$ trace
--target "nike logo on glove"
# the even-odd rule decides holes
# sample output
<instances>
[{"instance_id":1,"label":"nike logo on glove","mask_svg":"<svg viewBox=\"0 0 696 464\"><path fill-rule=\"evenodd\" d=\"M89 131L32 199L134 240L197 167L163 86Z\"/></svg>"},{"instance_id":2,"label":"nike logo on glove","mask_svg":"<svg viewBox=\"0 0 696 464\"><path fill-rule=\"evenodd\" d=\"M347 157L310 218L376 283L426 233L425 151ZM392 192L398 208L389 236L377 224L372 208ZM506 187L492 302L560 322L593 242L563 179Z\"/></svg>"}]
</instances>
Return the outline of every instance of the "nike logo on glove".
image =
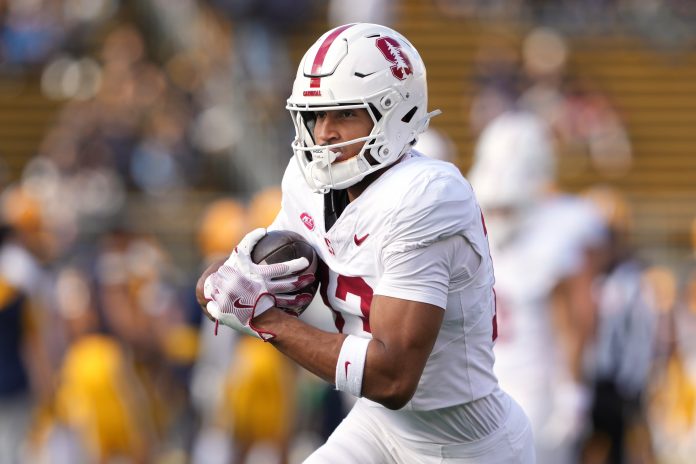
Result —
<instances>
[{"instance_id":1,"label":"nike logo on glove","mask_svg":"<svg viewBox=\"0 0 696 464\"><path fill-rule=\"evenodd\" d=\"M357 246L359 246L368 238L370 234L366 234L362 237L359 238L356 233L354 236L354 241Z\"/></svg>"},{"instance_id":2,"label":"nike logo on glove","mask_svg":"<svg viewBox=\"0 0 696 464\"><path fill-rule=\"evenodd\" d=\"M348 371L348 367L351 363L350 361L346 361L344 366L345 368L345 374L347 378Z\"/></svg>"},{"instance_id":3,"label":"nike logo on glove","mask_svg":"<svg viewBox=\"0 0 696 464\"><path fill-rule=\"evenodd\" d=\"M237 308L238 309L253 309L254 307L254 305L248 305L241 302L241 298L242 297L238 298L233 302L233 307Z\"/></svg>"}]
</instances>

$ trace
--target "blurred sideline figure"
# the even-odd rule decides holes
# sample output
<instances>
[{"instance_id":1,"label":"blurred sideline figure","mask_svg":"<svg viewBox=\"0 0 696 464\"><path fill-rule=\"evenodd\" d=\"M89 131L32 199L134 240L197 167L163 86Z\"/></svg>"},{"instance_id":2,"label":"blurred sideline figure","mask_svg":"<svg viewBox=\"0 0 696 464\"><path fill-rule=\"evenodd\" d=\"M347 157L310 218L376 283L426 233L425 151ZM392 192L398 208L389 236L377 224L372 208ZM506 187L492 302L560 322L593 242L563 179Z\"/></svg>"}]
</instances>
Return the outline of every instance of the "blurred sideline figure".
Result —
<instances>
[{"instance_id":1,"label":"blurred sideline figure","mask_svg":"<svg viewBox=\"0 0 696 464\"><path fill-rule=\"evenodd\" d=\"M200 334L200 349L191 380L191 388L194 404L201 417L201 427L195 441L193 453L193 462L227 463L231 458L231 439L219 421L220 410L224 395L224 386L237 338L235 332L219 331L216 335L214 324L205 318L201 321ZM240 239L246 231L247 217L246 208L238 201L232 198L222 198L211 202L206 207L198 224L197 243L201 256L201 268L205 268L213 262L229 253L233 246L235 237Z\"/></svg>"},{"instance_id":2,"label":"blurred sideline figure","mask_svg":"<svg viewBox=\"0 0 696 464\"><path fill-rule=\"evenodd\" d=\"M658 462L668 464L690 464L696 454L696 343L693 335L696 330L696 218L692 224L692 255L686 264L683 275L680 281L668 267L654 266L647 271L646 277L652 284L656 291L661 312L662 325L658 347L658 365L653 375L654 379L651 386L649 412L653 443Z\"/></svg>"},{"instance_id":3,"label":"blurred sideline figure","mask_svg":"<svg viewBox=\"0 0 696 464\"><path fill-rule=\"evenodd\" d=\"M259 340L248 337L240 337L225 379L222 406L219 411L221 423L232 437L234 448L234 458L229 462L236 463L277 463L288 464L289 448L294 415L295 392L295 368L271 346Z\"/></svg>"},{"instance_id":4,"label":"blurred sideline figure","mask_svg":"<svg viewBox=\"0 0 696 464\"><path fill-rule=\"evenodd\" d=\"M124 231L114 231L102 239L97 257L97 297L108 330L118 338L127 351L134 370L147 398L147 412L154 423L157 435L156 456L186 454L195 421L189 406L188 381L189 370L197 352L197 333L193 328L194 324L189 318L178 288L174 282L176 268L172 263L169 255L155 237Z\"/></svg>"},{"instance_id":5,"label":"blurred sideline figure","mask_svg":"<svg viewBox=\"0 0 696 464\"><path fill-rule=\"evenodd\" d=\"M609 231L604 269L595 287L598 308L597 334L591 367L593 373L592 380L594 384L591 411L591 429L583 447L583 462L587 464L649 462L654 462L647 422L646 398L650 373L653 367L657 330L658 310L652 289L643 278L645 266L635 255L628 242L632 224L632 214L629 203L618 190L607 186L596 186L585 191L583 195L595 204L605 220Z\"/></svg>"},{"instance_id":6,"label":"blurred sideline figure","mask_svg":"<svg viewBox=\"0 0 696 464\"><path fill-rule=\"evenodd\" d=\"M46 316L44 308L41 303L40 292L44 290L45 276L35 252L42 233L41 204L26 191L19 186L9 186L0 197L0 447L0 462L11 464L19 463L25 446L25 438L35 406L45 407L51 397L51 370L43 333Z\"/></svg>"},{"instance_id":7,"label":"blurred sideline figure","mask_svg":"<svg viewBox=\"0 0 696 464\"><path fill-rule=\"evenodd\" d=\"M75 455L89 462L119 462L144 463L167 459L186 459L196 421L191 409L185 380L197 347L196 333L181 304L169 257L156 239L115 229L102 238L88 263L60 267L55 273L55 305L61 324L52 328L66 334L53 407L53 415L36 432L39 456L63 456L63 462L81 462Z\"/></svg>"},{"instance_id":8,"label":"blurred sideline figure","mask_svg":"<svg viewBox=\"0 0 696 464\"><path fill-rule=\"evenodd\" d=\"M219 331L216 338L214 325L207 320L202 323L202 336L206 344L200 358L194 388L207 388L209 405L205 405L204 433L200 447L196 452L197 462L272 463L287 463L289 458L291 433L294 425L295 409L295 367L270 345L249 337L237 337L231 331ZM249 229L269 225L280 209L280 189L271 187L257 193L251 200L248 209L234 199L224 198L211 203L205 211L199 230L199 244L206 264L230 253L235 244ZM211 457L216 433L230 438L218 444L228 457ZM214 373L213 365L223 367ZM217 384L218 392L211 389Z\"/></svg>"},{"instance_id":9,"label":"blurred sideline figure","mask_svg":"<svg viewBox=\"0 0 696 464\"><path fill-rule=\"evenodd\" d=\"M495 285L499 336L494 350L496 357L495 371L502 385L522 406L532 421L539 464L560 464L573 462L578 438L586 419L588 392L583 370L584 353L592 339L595 323L595 310L591 295L591 286L598 274L600 262L597 255L604 238L604 225L599 215L587 201L555 191L555 156L546 125L535 115L522 111L509 111L497 117L484 129L477 144L473 165L468 176L481 205L487 226L496 279Z\"/></svg>"},{"instance_id":10,"label":"blurred sideline figure","mask_svg":"<svg viewBox=\"0 0 696 464\"><path fill-rule=\"evenodd\" d=\"M568 64L572 51L567 41L559 31L546 27L536 27L527 34L522 45L522 68L526 83L518 102L520 106L540 116L551 128L558 138L559 152L566 160L570 157L586 160L603 177L615 178L625 175L632 166L633 157L631 144L622 118L607 95L594 84L585 73L576 74L570 71Z\"/></svg>"},{"instance_id":11,"label":"blurred sideline figure","mask_svg":"<svg viewBox=\"0 0 696 464\"><path fill-rule=\"evenodd\" d=\"M32 445L28 460L32 462L63 464L78 462L109 462L122 461L135 464L148 463L157 444L154 424L148 412L148 402L127 352L117 338L106 333L103 319L97 309L96 294L86 273L70 264L57 271L54 284L55 306L59 319L53 330L64 334L66 347L56 378L55 394L50 404L35 421L31 435Z\"/></svg>"}]
</instances>

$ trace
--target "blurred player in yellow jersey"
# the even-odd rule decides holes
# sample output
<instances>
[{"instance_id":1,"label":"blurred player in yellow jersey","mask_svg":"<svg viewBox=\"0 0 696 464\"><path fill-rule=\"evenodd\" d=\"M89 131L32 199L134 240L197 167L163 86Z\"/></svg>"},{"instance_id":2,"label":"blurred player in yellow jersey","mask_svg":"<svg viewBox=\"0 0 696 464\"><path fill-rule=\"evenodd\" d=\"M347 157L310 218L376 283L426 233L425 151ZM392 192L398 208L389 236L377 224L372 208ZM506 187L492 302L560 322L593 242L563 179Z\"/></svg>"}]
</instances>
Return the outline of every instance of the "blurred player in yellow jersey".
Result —
<instances>
[{"instance_id":1,"label":"blurred player in yellow jersey","mask_svg":"<svg viewBox=\"0 0 696 464\"><path fill-rule=\"evenodd\" d=\"M147 462L148 446L153 440L151 425L144 412L145 402L141 392L135 391L137 381L119 344L115 339L101 334L90 334L74 342L66 356L61 372L60 383L56 399L56 412L59 420L77 432L86 455L91 462L103 462L115 458L130 458L132 463Z\"/></svg>"},{"instance_id":2,"label":"blurred player in yellow jersey","mask_svg":"<svg viewBox=\"0 0 696 464\"><path fill-rule=\"evenodd\" d=\"M662 317L664 321L662 336L659 346L659 364L654 376L651 391L650 415L653 444L659 462L671 464L685 464L693 462L696 450L696 217L692 224L692 255L680 282L669 268L657 267L650 270L649 279L656 288L661 301Z\"/></svg>"},{"instance_id":3,"label":"blurred player in yellow jersey","mask_svg":"<svg viewBox=\"0 0 696 464\"><path fill-rule=\"evenodd\" d=\"M295 371L292 364L271 346L259 340L246 337L237 337L231 331L221 331L214 340L204 341L208 348L224 353L202 353L202 363L227 363L223 371L215 373L209 369L195 383L199 385L219 382L212 377L222 373L219 393L208 391L216 400L214 405L206 408L213 412L207 420L224 431L232 446L232 462L288 462L292 426L295 412ZM204 213L199 230L199 243L204 259L208 263L230 253L234 245L248 230L270 224L280 209L281 194L279 188L271 187L257 193L251 200L247 209L234 199L221 199L211 203ZM214 325L204 319L202 338L208 338L214 334ZM201 462L210 462L211 453L201 449Z\"/></svg>"},{"instance_id":4,"label":"blurred player in yellow jersey","mask_svg":"<svg viewBox=\"0 0 696 464\"><path fill-rule=\"evenodd\" d=\"M56 303L69 344L58 373L52 418L47 418L40 430L35 431L37 450L31 460L39 460L53 457L62 462L111 462L118 459L133 463L147 463L151 456L151 445L156 444L153 424L141 386L133 370L130 359L117 339L102 332L100 319L94 304L94 296L86 275L76 268L65 268L58 273L56 281Z\"/></svg>"},{"instance_id":5,"label":"blurred player in yellow jersey","mask_svg":"<svg viewBox=\"0 0 696 464\"><path fill-rule=\"evenodd\" d=\"M274 462L287 463L295 409L295 368L270 345L249 337L240 337L226 378L223 394L223 407L220 411L220 421L231 434L235 448L235 463L244 463L254 447L260 445L268 448Z\"/></svg>"},{"instance_id":6,"label":"blurred player in yellow jersey","mask_svg":"<svg viewBox=\"0 0 696 464\"><path fill-rule=\"evenodd\" d=\"M39 241L43 228L39 202L20 187L10 186L0 195L0 462L11 464L20 462L33 409L46 403L50 395L50 367L42 326L46 315L40 299L44 276L37 258Z\"/></svg>"}]
</instances>

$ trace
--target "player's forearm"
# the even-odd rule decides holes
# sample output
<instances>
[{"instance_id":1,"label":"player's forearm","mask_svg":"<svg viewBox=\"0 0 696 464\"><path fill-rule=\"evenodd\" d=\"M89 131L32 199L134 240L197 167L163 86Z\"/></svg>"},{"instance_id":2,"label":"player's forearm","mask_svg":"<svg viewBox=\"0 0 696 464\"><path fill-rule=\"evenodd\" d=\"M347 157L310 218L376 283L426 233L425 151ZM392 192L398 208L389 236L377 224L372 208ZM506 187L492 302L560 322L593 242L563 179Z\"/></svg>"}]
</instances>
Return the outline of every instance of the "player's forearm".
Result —
<instances>
[{"instance_id":1,"label":"player's forearm","mask_svg":"<svg viewBox=\"0 0 696 464\"><path fill-rule=\"evenodd\" d=\"M561 281L554 291L552 298L554 309L554 320L558 332L563 336L558 338L564 342L564 350L569 368L574 379L580 383L583 379L583 365L587 347L591 345L595 329L596 306L591 298L594 275L586 268L581 271Z\"/></svg>"},{"instance_id":2,"label":"player's forearm","mask_svg":"<svg viewBox=\"0 0 696 464\"><path fill-rule=\"evenodd\" d=\"M253 320L254 326L277 335L270 342L280 351L303 367L331 384L335 384L337 362L346 335L325 332L309 325L296 318L276 309L271 309ZM391 409L399 409L409 401L415 391L424 363L417 354L403 355L399 349L390 348L381 341L372 339L368 347L362 384L362 395Z\"/></svg>"},{"instance_id":3,"label":"player's forearm","mask_svg":"<svg viewBox=\"0 0 696 464\"><path fill-rule=\"evenodd\" d=\"M362 387L362 395L390 409L399 409L406 405L415 393L422 370L421 362L394 349L379 340L373 339L368 350Z\"/></svg>"},{"instance_id":4,"label":"player's forearm","mask_svg":"<svg viewBox=\"0 0 696 464\"><path fill-rule=\"evenodd\" d=\"M275 338L270 342L280 351L306 369L331 384L335 383L335 371L339 353L343 342L346 336L342 334L329 333L316 328L278 309L270 309L252 321L255 326L275 334Z\"/></svg>"}]
</instances>

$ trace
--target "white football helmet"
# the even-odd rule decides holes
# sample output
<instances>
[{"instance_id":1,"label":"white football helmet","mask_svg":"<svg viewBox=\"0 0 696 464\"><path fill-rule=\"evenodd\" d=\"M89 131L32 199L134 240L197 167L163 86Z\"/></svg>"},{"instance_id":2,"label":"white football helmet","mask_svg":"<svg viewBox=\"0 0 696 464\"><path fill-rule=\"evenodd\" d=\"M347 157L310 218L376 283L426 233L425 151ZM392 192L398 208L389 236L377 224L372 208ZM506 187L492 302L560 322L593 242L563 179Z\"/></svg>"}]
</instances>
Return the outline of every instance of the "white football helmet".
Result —
<instances>
[{"instance_id":1,"label":"white football helmet","mask_svg":"<svg viewBox=\"0 0 696 464\"><path fill-rule=\"evenodd\" d=\"M326 32L308 49L299 66L291 95L286 104L296 129L296 137L292 144L294 154L308 184L314 191L324 193L331 189L345 189L355 184L371 173L394 163L406 152L428 126L430 118L440 112L427 113L427 87L425 66L418 52L406 38L388 27L372 24L356 23L341 26ZM365 108L373 120L374 127L368 136L331 145L316 145L312 132L315 111ZM331 150L358 142L365 142L358 155L350 159L334 163L337 153Z\"/></svg>"},{"instance_id":2,"label":"white football helmet","mask_svg":"<svg viewBox=\"0 0 696 464\"><path fill-rule=\"evenodd\" d=\"M485 215L491 248L501 247L513 237L524 222L528 214L542 199L553 185L555 178L555 155L546 124L538 117L531 113L520 111L509 111L495 118L480 135L475 151L473 164L467 176Z\"/></svg>"},{"instance_id":3,"label":"white football helmet","mask_svg":"<svg viewBox=\"0 0 696 464\"><path fill-rule=\"evenodd\" d=\"M555 179L555 155L547 126L539 117L524 111L510 111L502 114L489 123L480 136L475 149L473 164L467 176L476 194L478 201L483 208L514 208L527 206L539 200L553 183Z\"/></svg>"}]
</instances>

